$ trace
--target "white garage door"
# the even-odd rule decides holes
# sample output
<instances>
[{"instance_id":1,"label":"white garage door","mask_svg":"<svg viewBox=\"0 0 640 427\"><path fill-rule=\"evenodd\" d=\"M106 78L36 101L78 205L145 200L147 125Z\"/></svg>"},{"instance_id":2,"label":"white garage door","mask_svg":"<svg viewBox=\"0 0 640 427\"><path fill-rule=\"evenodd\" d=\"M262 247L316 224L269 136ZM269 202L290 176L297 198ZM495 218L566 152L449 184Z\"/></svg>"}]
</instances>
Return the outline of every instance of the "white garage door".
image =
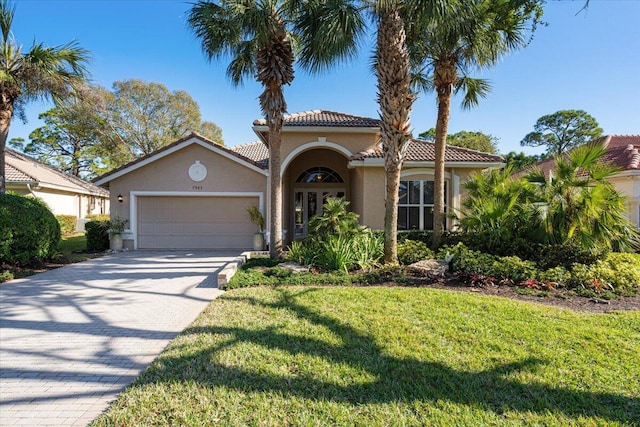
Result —
<instances>
[{"instance_id":1,"label":"white garage door","mask_svg":"<svg viewBox=\"0 0 640 427\"><path fill-rule=\"evenodd\" d=\"M252 235L258 230L249 220L245 209L249 206L258 204L258 197L199 197L151 196L138 198L138 222L137 226L138 248L143 249L249 249L252 245Z\"/></svg>"}]
</instances>

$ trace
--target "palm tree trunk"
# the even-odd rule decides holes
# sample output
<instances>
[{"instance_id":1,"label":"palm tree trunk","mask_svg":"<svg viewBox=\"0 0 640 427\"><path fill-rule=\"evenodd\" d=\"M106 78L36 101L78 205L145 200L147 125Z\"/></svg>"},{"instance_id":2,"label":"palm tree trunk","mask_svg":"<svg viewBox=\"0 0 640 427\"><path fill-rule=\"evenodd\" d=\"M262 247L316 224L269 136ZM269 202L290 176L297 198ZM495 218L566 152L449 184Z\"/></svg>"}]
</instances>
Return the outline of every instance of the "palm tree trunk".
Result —
<instances>
[{"instance_id":1,"label":"palm tree trunk","mask_svg":"<svg viewBox=\"0 0 640 427\"><path fill-rule=\"evenodd\" d=\"M6 183L5 150L8 133L11 122L14 107L12 102L7 100L3 93L0 103L0 194L6 193Z\"/></svg>"},{"instance_id":2,"label":"palm tree trunk","mask_svg":"<svg viewBox=\"0 0 640 427\"><path fill-rule=\"evenodd\" d=\"M406 42L405 23L398 9L398 5L391 5L379 11L379 21L377 43L376 71L378 80L378 99L380 107L381 125L381 134L385 165L386 181L384 237L384 263L397 263L397 233L398 193L401 170L408 143L411 138L410 124L409 120L414 98L410 88L411 82L409 56Z\"/></svg>"},{"instance_id":3,"label":"palm tree trunk","mask_svg":"<svg viewBox=\"0 0 640 427\"><path fill-rule=\"evenodd\" d=\"M281 142L281 128L273 127L269 126L269 150L270 156L269 160L270 180L270 231L269 248L271 258L277 259L282 258L283 254L282 229L282 197L281 172L281 160L280 156ZM282 123L282 117L279 122Z\"/></svg>"},{"instance_id":4,"label":"palm tree trunk","mask_svg":"<svg viewBox=\"0 0 640 427\"><path fill-rule=\"evenodd\" d=\"M287 107L284 96L283 88L285 84L290 84L294 78L293 62L294 58L293 49L285 28L284 22L279 22L277 29L271 36L269 42L260 48L257 55L257 67L258 71L257 80L262 83L264 90L259 98L261 109L266 119L269 130L268 140L270 155L269 163L270 177L270 233L269 244L270 256L276 260L283 257L282 227L282 194L280 150L281 146L281 131L283 124L283 117Z\"/></svg>"},{"instance_id":5,"label":"palm tree trunk","mask_svg":"<svg viewBox=\"0 0 640 427\"><path fill-rule=\"evenodd\" d=\"M440 66L437 63L434 72L434 78L437 92L438 108L436 127L435 148L434 200L433 235L432 246L434 250L438 248L444 227L444 197L446 140L447 136L452 92L453 88L453 81L455 81L456 70L455 66Z\"/></svg>"}]
</instances>

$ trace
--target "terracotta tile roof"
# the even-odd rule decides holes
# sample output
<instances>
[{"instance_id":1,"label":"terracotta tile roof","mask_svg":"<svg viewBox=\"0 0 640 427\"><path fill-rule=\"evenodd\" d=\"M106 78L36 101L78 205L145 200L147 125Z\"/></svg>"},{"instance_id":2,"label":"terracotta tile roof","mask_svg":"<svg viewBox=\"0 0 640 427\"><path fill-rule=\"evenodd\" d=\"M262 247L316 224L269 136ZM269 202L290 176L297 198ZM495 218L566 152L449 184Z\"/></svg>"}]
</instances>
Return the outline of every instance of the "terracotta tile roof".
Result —
<instances>
[{"instance_id":1,"label":"terracotta tile roof","mask_svg":"<svg viewBox=\"0 0 640 427\"><path fill-rule=\"evenodd\" d=\"M284 120L284 126L292 126L290 127L301 126L328 127L364 127L368 128L380 126L380 120L338 112L323 110L313 110L285 115ZM266 119L258 119L253 122L254 126L266 126Z\"/></svg>"},{"instance_id":2,"label":"terracotta tile roof","mask_svg":"<svg viewBox=\"0 0 640 427\"><path fill-rule=\"evenodd\" d=\"M454 146L448 145L445 154L445 162L503 162L503 158L500 156ZM418 139L415 139L410 142L408 147L405 161L435 161L435 143L431 141L427 141ZM360 152L352 156L352 160L363 160L367 158L383 158L382 148L379 145L374 148Z\"/></svg>"},{"instance_id":3,"label":"terracotta tile roof","mask_svg":"<svg viewBox=\"0 0 640 427\"><path fill-rule=\"evenodd\" d=\"M36 179L26 174L9 164L5 164L5 176L6 182L36 182Z\"/></svg>"},{"instance_id":4,"label":"terracotta tile roof","mask_svg":"<svg viewBox=\"0 0 640 427\"><path fill-rule=\"evenodd\" d=\"M89 182L63 172L57 169L36 160L24 154L9 148L5 148L6 176L7 182L17 183L38 182L42 185L45 184L67 188L71 191L77 191L107 197L108 191Z\"/></svg>"},{"instance_id":5,"label":"terracotta tile roof","mask_svg":"<svg viewBox=\"0 0 640 427\"><path fill-rule=\"evenodd\" d=\"M269 154L268 149L263 142L259 141L255 141L250 143L229 147L229 149L246 158L262 166L265 170L268 166Z\"/></svg>"},{"instance_id":6,"label":"terracotta tile roof","mask_svg":"<svg viewBox=\"0 0 640 427\"><path fill-rule=\"evenodd\" d=\"M606 148L606 152L601 159L601 162L614 166L622 170L640 170L640 135L609 135L597 140L603 142ZM548 179L550 171L554 169L555 165L554 159L547 159L516 173L519 175L525 173L534 167L542 170Z\"/></svg>"}]
</instances>

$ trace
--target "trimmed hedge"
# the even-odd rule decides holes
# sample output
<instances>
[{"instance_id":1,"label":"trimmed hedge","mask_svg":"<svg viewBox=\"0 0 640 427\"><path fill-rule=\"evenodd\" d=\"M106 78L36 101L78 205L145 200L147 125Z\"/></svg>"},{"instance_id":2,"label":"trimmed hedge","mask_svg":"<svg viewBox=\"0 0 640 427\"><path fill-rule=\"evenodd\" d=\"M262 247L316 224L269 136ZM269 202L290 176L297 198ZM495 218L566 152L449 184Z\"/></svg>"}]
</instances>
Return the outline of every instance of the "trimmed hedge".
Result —
<instances>
[{"instance_id":1,"label":"trimmed hedge","mask_svg":"<svg viewBox=\"0 0 640 427\"><path fill-rule=\"evenodd\" d=\"M77 217L73 215L56 215L55 217L60 225L62 235L63 234L70 234L76 231Z\"/></svg>"},{"instance_id":2,"label":"trimmed hedge","mask_svg":"<svg viewBox=\"0 0 640 427\"><path fill-rule=\"evenodd\" d=\"M10 194L0 194L0 263L21 266L36 264L52 257L57 251L61 236L60 225L46 204L39 199L32 197L27 197L8 193Z\"/></svg>"},{"instance_id":3,"label":"trimmed hedge","mask_svg":"<svg viewBox=\"0 0 640 427\"><path fill-rule=\"evenodd\" d=\"M90 221L85 224L87 246L87 250L94 251L103 251L109 249L110 246L109 241L109 235L108 231L110 228L110 221Z\"/></svg>"}]
</instances>

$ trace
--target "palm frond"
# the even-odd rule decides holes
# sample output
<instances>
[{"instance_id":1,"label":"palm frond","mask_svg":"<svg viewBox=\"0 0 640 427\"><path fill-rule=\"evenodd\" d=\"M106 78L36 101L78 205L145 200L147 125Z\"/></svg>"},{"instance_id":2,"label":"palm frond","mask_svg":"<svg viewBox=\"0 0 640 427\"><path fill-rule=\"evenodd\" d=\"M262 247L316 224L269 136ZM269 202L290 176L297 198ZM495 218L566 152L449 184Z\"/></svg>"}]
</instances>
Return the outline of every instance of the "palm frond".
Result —
<instances>
[{"instance_id":1,"label":"palm frond","mask_svg":"<svg viewBox=\"0 0 640 427\"><path fill-rule=\"evenodd\" d=\"M473 78L466 76L462 76L455 85L454 92L457 93L462 90L464 94L462 102L462 107L465 109L469 109L475 106L479 105L480 98L486 98L491 90L491 85L486 79Z\"/></svg>"}]
</instances>

